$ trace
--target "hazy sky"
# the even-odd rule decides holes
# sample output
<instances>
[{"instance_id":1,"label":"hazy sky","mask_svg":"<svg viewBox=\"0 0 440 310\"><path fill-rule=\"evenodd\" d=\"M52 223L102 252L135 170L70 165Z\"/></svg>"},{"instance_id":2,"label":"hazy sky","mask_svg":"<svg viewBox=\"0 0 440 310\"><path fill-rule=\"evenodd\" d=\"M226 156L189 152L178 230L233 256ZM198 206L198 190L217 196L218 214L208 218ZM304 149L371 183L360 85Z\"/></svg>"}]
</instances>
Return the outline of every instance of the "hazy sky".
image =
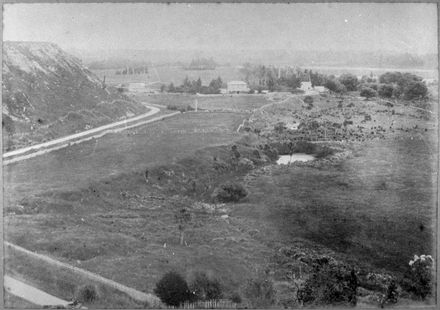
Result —
<instances>
[{"instance_id":1,"label":"hazy sky","mask_svg":"<svg viewBox=\"0 0 440 310\"><path fill-rule=\"evenodd\" d=\"M304 50L385 50L419 53L437 53L437 10L435 4L359 4L193 4L147 4L4 4L4 40L47 41L57 43L62 47L93 50L102 49L174 49L185 48L208 49L245 49L250 48Z\"/></svg>"}]
</instances>

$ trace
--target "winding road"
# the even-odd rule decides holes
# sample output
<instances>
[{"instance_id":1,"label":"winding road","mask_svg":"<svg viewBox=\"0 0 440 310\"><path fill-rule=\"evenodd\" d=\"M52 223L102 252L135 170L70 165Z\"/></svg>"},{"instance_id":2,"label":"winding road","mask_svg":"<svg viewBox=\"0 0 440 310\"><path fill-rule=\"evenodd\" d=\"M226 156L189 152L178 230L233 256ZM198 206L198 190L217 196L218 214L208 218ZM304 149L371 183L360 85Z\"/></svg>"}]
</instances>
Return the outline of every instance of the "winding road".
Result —
<instances>
[{"instance_id":1,"label":"winding road","mask_svg":"<svg viewBox=\"0 0 440 310\"><path fill-rule=\"evenodd\" d=\"M175 112L154 118L149 118L162 110L158 107L142 103L151 110L150 111L141 115L91 129L46 142L4 153L3 156L3 165L5 165L34 157L69 146L69 144L77 144L92 139L101 137L106 134L118 132L170 117L181 113L179 112Z\"/></svg>"},{"instance_id":2,"label":"winding road","mask_svg":"<svg viewBox=\"0 0 440 310\"><path fill-rule=\"evenodd\" d=\"M4 289L9 293L20 298L39 306L59 306L64 308L68 308L69 302L49 294L34 287L13 278L5 274L4 279Z\"/></svg>"}]
</instances>

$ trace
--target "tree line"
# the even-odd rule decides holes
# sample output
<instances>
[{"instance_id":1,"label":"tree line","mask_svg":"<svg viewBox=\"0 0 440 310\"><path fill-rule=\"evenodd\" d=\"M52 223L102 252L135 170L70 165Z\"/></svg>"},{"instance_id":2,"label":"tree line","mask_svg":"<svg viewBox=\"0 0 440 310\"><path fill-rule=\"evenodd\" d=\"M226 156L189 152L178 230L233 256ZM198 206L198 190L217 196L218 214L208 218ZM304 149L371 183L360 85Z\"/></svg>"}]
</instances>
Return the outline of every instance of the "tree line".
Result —
<instances>
[{"instance_id":1,"label":"tree line","mask_svg":"<svg viewBox=\"0 0 440 310\"><path fill-rule=\"evenodd\" d=\"M162 92L166 91L172 93L187 93L194 94L198 93L203 94L219 94L221 88L226 87L221 78L222 77L218 77L212 80L208 85L203 85L200 77L196 80L190 80L187 76L185 78L180 86L175 86L172 82L168 85L162 85L161 90Z\"/></svg>"},{"instance_id":2,"label":"tree line","mask_svg":"<svg viewBox=\"0 0 440 310\"><path fill-rule=\"evenodd\" d=\"M410 100L417 99L425 99L428 95L428 88L421 77L411 73L391 72L387 72L376 78L371 76L369 77L365 75L359 80L354 74L344 74L338 77L330 76L326 77L323 85L332 92L339 93L343 93L349 91L360 91L360 96L367 98L376 97L390 98Z\"/></svg>"}]
</instances>

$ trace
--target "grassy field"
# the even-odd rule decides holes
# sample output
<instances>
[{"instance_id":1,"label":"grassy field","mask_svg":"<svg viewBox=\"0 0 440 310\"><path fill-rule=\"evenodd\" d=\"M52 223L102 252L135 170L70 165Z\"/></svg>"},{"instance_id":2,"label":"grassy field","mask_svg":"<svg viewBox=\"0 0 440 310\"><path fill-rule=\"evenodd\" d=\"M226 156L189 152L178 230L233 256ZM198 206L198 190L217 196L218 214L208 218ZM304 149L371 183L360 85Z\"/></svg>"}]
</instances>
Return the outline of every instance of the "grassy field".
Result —
<instances>
[{"instance_id":1,"label":"grassy field","mask_svg":"<svg viewBox=\"0 0 440 310\"><path fill-rule=\"evenodd\" d=\"M150 165L168 163L192 153L197 149L211 145L226 144L238 136L235 131L246 115L242 114L218 113L186 113L163 121L159 121L142 127L132 129L116 134L109 134L99 139L89 141L4 167L4 179L6 208L14 205L27 198L33 198L37 195L47 192L62 190L66 191L88 186L93 183L99 182L103 179L132 171L142 171Z\"/></svg>"},{"instance_id":2,"label":"grassy field","mask_svg":"<svg viewBox=\"0 0 440 310\"><path fill-rule=\"evenodd\" d=\"M277 239L287 242L293 238L305 238L329 247L338 252L345 253L358 261L366 262L391 271L404 271L409 260L416 254L434 254L435 210L436 196L434 158L425 142L419 138L395 137L397 139L371 142L357 149L353 157L337 166L320 169L309 167L284 167L276 170L269 176L261 176L248 185L251 192L250 203L236 209L237 214L246 217L254 217L263 221L271 221L278 231Z\"/></svg>"},{"instance_id":3,"label":"grassy field","mask_svg":"<svg viewBox=\"0 0 440 310\"><path fill-rule=\"evenodd\" d=\"M7 240L29 249L50 255L142 291L152 292L155 284L167 270L176 270L187 276L197 269L214 274L223 284L226 297L239 290L246 278L260 274L270 275L278 288L286 284L288 272L301 270L301 262L288 258L284 252L324 254L394 274L401 274L414 254L434 254L433 245L436 194L437 120L425 113L402 106L391 108L375 101L365 101L352 97L315 97L313 109L305 109L298 99L275 105L255 114L264 120L260 125L272 130L275 123L290 117L302 122L312 119L353 120L352 130L359 130L358 124L376 132L378 125L389 129L385 134L369 136L365 142L353 141L343 144L351 155L343 160L317 165L276 166L267 161L253 168L239 169L231 166L221 173L215 168L231 161L231 143L238 143L241 159L255 156L255 144L268 142L251 135L246 139L235 130L248 113L186 113L168 120L82 144L27 161L5 167L5 186L6 200L5 235ZM249 192L248 197L239 203L213 204L211 194L216 186L227 179L244 183ZM179 245L179 233L175 219L176 211L182 204L190 208L192 219L186 230L185 245ZM33 273L21 266L20 259L9 259L7 268L20 274ZM293 289L280 289L281 298L292 298ZM372 120L364 122L364 114L372 114ZM184 97L172 97L177 101L191 100ZM163 97L153 97L157 102L163 104ZM146 167L149 172L148 184L144 174Z\"/></svg>"},{"instance_id":4,"label":"grassy field","mask_svg":"<svg viewBox=\"0 0 440 310\"><path fill-rule=\"evenodd\" d=\"M257 109L271 101L265 95L250 95L246 94L240 95L226 95L204 96L200 96L185 94L179 94L166 93L162 94L136 94L135 98L140 101L155 104L159 104L167 106L184 107L190 106L195 109L195 103L197 99L199 109L212 111L221 110L243 111L248 112Z\"/></svg>"}]
</instances>

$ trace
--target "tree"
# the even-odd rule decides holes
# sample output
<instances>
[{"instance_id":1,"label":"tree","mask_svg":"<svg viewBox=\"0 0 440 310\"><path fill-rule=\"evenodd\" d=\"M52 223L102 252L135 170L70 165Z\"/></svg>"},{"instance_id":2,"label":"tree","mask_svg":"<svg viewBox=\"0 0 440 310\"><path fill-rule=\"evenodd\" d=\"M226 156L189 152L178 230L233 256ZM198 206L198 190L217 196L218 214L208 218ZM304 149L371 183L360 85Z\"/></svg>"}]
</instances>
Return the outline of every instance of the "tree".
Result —
<instances>
[{"instance_id":1,"label":"tree","mask_svg":"<svg viewBox=\"0 0 440 310\"><path fill-rule=\"evenodd\" d=\"M275 303L276 292L273 286L273 282L265 276L258 276L257 278L249 279L245 284L243 290L244 295L248 300L253 308L268 308Z\"/></svg>"},{"instance_id":2,"label":"tree","mask_svg":"<svg viewBox=\"0 0 440 310\"><path fill-rule=\"evenodd\" d=\"M156 285L154 292L166 305L177 307L183 303L188 300L193 300L193 295L190 291L187 283L181 275L174 271L170 271L163 276Z\"/></svg>"},{"instance_id":3,"label":"tree","mask_svg":"<svg viewBox=\"0 0 440 310\"><path fill-rule=\"evenodd\" d=\"M356 305L356 293L359 281L355 271L350 267L336 262L326 257L315 259L312 273L301 288L298 291L298 299L306 304L330 304L343 302L349 304Z\"/></svg>"},{"instance_id":4,"label":"tree","mask_svg":"<svg viewBox=\"0 0 440 310\"><path fill-rule=\"evenodd\" d=\"M360 95L361 97L365 97L367 99L378 96L377 95L377 93L374 89L367 87L366 87L361 90Z\"/></svg>"},{"instance_id":5,"label":"tree","mask_svg":"<svg viewBox=\"0 0 440 310\"><path fill-rule=\"evenodd\" d=\"M426 97L428 93L428 90L424 82L418 81L412 81L404 88L403 92L405 99L411 100L412 99L422 99Z\"/></svg>"},{"instance_id":6,"label":"tree","mask_svg":"<svg viewBox=\"0 0 440 310\"><path fill-rule=\"evenodd\" d=\"M326 82L324 86L331 91L337 93L343 93L346 91L346 87L341 83L337 80L333 78L329 78Z\"/></svg>"},{"instance_id":7,"label":"tree","mask_svg":"<svg viewBox=\"0 0 440 310\"><path fill-rule=\"evenodd\" d=\"M237 202L248 195L247 191L244 187L244 186L239 183L231 182L227 182L222 184L214 191L213 195L218 201L223 202Z\"/></svg>"},{"instance_id":8,"label":"tree","mask_svg":"<svg viewBox=\"0 0 440 310\"><path fill-rule=\"evenodd\" d=\"M348 91L356 91L357 89L358 83L359 83L357 78L355 75L347 73L348 74L342 74L339 78L338 80L345 86Z\"/></svg>"},{"instance_id":9,"label":"tree","mask_svg":"<svg viewBox=\"0 0 440 310\"><path fill-rule=\"evenodd\" d=\"M196 300L217 300L222 298L222 290L220 282L216 278L210 277L204 272L199 271L194 273L193 278L190 282L189 286L191 291L195 296Z\"/></svg>"},{"instance_id":10,"label":"tree","mask_svg":"<svg viewBox=\"0 0 440 310\"><path fill-rule=\"evenodd\" d=\"M389 84L380 84L378 88L378 93L380 97L391 98L393 95L394 88L393 85Z\"/></svg>"}]
</instances>

